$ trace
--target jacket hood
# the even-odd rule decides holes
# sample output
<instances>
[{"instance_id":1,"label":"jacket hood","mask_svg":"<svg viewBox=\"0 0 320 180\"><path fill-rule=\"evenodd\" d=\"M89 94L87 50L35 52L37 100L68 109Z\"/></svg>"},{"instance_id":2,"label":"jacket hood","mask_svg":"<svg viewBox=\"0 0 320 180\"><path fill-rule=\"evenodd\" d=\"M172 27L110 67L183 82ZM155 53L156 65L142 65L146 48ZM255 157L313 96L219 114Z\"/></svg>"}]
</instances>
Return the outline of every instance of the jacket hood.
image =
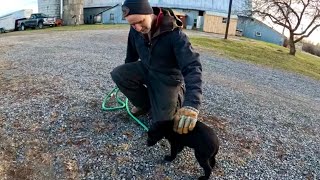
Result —
<instances>
[{"instance_id":1,"label":"jacket hood","mask_svg":"<svg viewBox=\"0 0 320 180\"><path fill-rule=\"evenodd\" d=\"M173 12L171 9L167 8L161 8L155 7L153 8L154 14L158 16L162 10L163 17L162 15L162 18L161 23L153 36L154 37L158 35L164 33L162 32L172 31L178 28L182 28L183 23L182 22Z\"/></svg>"}]
</instances>

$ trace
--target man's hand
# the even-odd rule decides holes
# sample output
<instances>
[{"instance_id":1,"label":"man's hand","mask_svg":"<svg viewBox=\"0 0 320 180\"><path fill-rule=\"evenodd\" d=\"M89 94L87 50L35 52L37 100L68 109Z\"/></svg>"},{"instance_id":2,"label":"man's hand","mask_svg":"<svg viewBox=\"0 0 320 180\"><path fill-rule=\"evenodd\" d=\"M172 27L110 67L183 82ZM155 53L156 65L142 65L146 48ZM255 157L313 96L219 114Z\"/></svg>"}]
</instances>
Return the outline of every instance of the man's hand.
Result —
<instances>
[{"instance_id":1,"label":"man's hand","mask_svg":"<svg viewBox=\"0 0 320 180\"><path fill-rule=\"evenodd\" d=\"M178 133L181 134L187 134L188 132L193 130L196 124L198 116L199 111L192 107L186 106L181 108L177 111L177 112L174 117L174 125L173 130Z\"/></svg>"}]
</instances>

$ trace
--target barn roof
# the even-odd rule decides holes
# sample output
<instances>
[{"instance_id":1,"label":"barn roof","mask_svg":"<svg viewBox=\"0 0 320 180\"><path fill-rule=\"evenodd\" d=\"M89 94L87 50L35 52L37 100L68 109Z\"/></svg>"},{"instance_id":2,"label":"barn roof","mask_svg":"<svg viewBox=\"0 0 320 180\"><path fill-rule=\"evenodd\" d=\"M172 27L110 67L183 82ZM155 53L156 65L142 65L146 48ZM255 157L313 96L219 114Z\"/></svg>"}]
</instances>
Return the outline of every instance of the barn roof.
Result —
<instances>
[{"instance_id":1,"label":"barn roof","mask_svg":"<svg viewBox=\"0 0 320 180\"><path fill-rule=\"evenodd\" d=\"M228 17L228 14L227 13L223 13L210 11L205 11L206 14L211 15L223 17ZM234 19L238 19L238 16L236 15L231 15L231 18Z\"/></svg>"}]
</instances>

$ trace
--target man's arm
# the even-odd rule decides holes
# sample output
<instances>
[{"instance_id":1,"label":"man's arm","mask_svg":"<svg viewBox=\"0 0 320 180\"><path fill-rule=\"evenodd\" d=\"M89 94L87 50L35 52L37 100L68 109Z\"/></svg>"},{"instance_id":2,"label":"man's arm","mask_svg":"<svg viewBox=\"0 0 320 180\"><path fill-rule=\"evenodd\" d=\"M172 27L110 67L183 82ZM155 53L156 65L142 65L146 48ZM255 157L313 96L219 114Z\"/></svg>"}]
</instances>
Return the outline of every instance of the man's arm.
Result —
<instances>
[{"instance_id":1,"label":"man's arm","mask_svg":"<svg viewBox=\"0 0 320 180\"><path fill-rule=\"evenodd\" d=\"M186 134L194 129L198 118L199 110L202 98L202 67L199 58L199 54L194 51L188 38L181 30L175 30L174 33L173 41L174 52L179 66L183 75L186 89L185 98L183 105L177 112L174 117L174 125L173 130L180 134Z\"/></svg>"},{"instance_id":2,"label":"man's arm","mask_svg":"<svg viewBox=\"0 0 320 180\"><path fill-rule=\"evenodd\" d=\"M179 66L183 75L186 87L185 99L183 105L184 106L189 106L199 110L202 98L202 66L200 62L199 55L198 53L194 51L188 38L181 30L176 30L174 36L174 52Z\"/></svg>"},{"instance_id":3,"label":"man's arm","mask_svg":"<svg viewBox=\"0 0 320 180\"><path fill-rule=\"evenodd\" d=\"M128 36L127 49L125 63L128 63L137 61L139 59L139 55L138 54L135 46L133 32L134 34L132 27L130 27L130 31Z\"/></svg>"}]
</instances>

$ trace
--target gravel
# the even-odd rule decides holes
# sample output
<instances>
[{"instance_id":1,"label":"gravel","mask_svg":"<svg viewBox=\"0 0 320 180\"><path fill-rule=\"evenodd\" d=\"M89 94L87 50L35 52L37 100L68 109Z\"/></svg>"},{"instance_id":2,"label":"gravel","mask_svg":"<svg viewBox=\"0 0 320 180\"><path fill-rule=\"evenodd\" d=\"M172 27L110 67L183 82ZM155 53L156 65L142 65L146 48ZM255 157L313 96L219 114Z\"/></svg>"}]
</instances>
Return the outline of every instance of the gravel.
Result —
<instances>
[{"instance_id":1,"label":"gravel","mask_svg":"<svg viewBox=\"0 0 320 180\"><path fill-rule=\"evenodd\" d=\"M8 36L0 35L0 179L172 179L195 179L203 173L195 158L191 149L187 148L171 163L162 162L164 155L169 153L168 141L163 140L155 146L150 148L146 146L146 133L123 110L108 112L101 111L101 104L105 94L114 87L109 72L115 67L124 62L128 29L56 32L15 32ZM319 138L320 122L320 82L303 76L228 59L200 49L204 75L204 99L201 111L201 119L216 130L221 142L221 147L217 157L217 164L210 179L320 179L320 142ZM146 115L140 119L147 124L151 121Z\"/></svg>"}]
</instances>

